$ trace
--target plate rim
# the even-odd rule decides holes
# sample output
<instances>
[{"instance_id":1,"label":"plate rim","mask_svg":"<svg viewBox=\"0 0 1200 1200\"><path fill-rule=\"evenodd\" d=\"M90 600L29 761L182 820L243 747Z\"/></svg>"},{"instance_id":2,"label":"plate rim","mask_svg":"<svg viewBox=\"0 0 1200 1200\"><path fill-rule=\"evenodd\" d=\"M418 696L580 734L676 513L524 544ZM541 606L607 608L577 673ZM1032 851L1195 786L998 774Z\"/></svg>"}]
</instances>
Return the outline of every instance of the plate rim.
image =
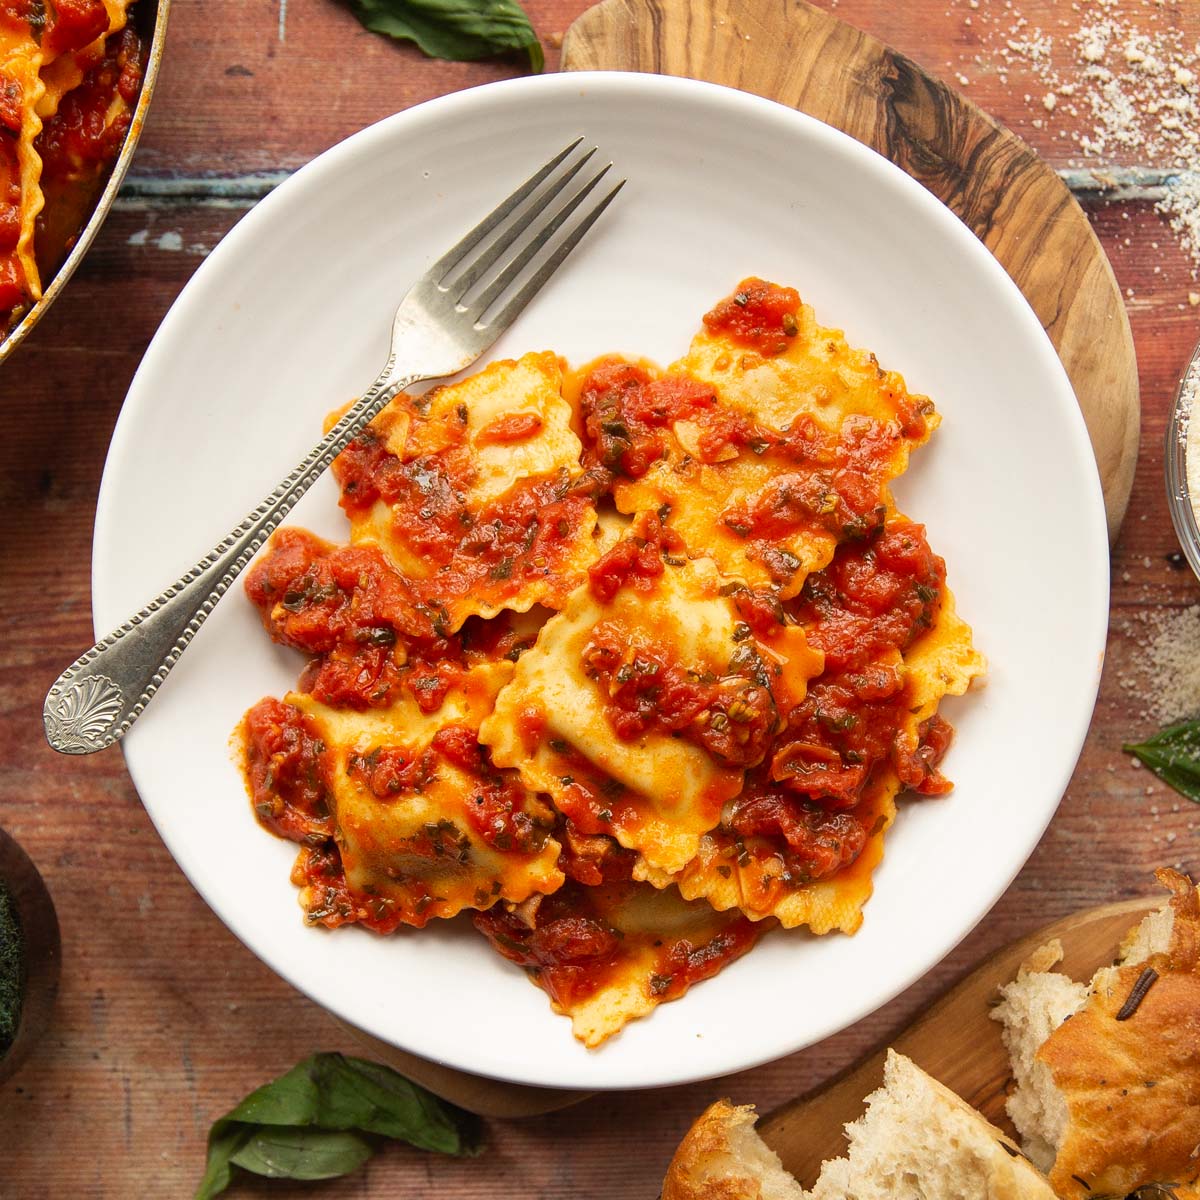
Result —
<instances>
[{"instance_id":1,"label":"plate rim","mask_svg":"<svg viewBox=\"0 0 1200 1200\"><path fill-rule=\"evenodd\" d=\"M976 259L977 269L991 274L1035 340L1072 432L1069 450L1087 453L1089 500L1085 505L1089 538L1102 553L1097 558L1093 640L1098 652L1096 669L1073 727L1058 734L1064 748L1061 768L1044 790L1057 796L1014 866L988 892L988 898L951 940L937 939L941 949L932 960L911 963L865 1002L848 1004L844 1018L753 1054L709 1054L701 1067L620 1076L596 1080L566 1061L554 1075L513 1062L511 1068L476 1065L469 1054L433 1054L397 1032L362 1023L316 998L290 961L253 946L176 857L150 803L141 802L177 866L226 928L274 973L335 1017L404 1051L468 1073L520 1085L601 1091L681 1085L748 1069L816 1045L880 1009L935 968L985 918L1025 866L1059 807L1089 730L1098 694L1108 621L1108 542L1100 480L1083 417L1065 370L1036 314L1006 271L960 219L911 176L876 151L824 122L771 100L710 82L632 72L571 72L498 81L437 97L368 125L303 165L239 220L181 290L147 348L113 432L97 502L93 547L92 596L94 613L102 608L106 569L102 557L117 464L137 424L139 384L173 315L212 264L236 252L236 242L248 237L311 178L368 149L373 140L386 140L415 121L453 120L457 109L471 110L483 93L593 89L652 94L663 88L794 123L810 137L828 140L837 152L862 159L936 216L947 237ZM122 745L126 765L140 798L135 745Z\"/></svg>"}]
</instances>

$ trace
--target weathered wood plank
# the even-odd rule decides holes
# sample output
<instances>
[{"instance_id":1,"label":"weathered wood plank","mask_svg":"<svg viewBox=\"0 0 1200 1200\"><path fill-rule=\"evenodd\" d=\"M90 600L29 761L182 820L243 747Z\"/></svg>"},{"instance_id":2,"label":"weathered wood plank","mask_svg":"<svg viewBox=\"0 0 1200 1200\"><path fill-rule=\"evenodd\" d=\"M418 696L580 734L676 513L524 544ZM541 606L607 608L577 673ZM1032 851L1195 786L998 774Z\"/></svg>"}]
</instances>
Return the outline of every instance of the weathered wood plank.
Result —
<instances>
[{"instance_id":1,"label":"weathered wood plank","mask_svg":"<svg viewBox=\"0 0 1200 1200\"><path fill-rule=\"evenodd\" d=\"M105 447L128 383L156 325L201 257L241 213L238 209L156 203L118 208L71 287L0 375L8 427L0 448L0 765L0 820L39 862L58 903L65 946L63 986L51 1036L0 1094L6 1139L0 1162L0 1195L25 1200L189 1194L200 1173L207 1125L252 1088L317 1048L354 1049L329 1018L259 964L206 908L168 857L133 792L118 755L64 761L42 744L39 707L48 683L91 635L88 583L92 516ZM1084 906L1146 893L1150 868L1164 861L1200 871L1200 811L1131 767L1118 746L1153 727L1121 682L1145 657L1143 630L1114 627L1097 718L1063 806L1040 848L986 921L935 971L877 1015L812 1050L726 1080L654 1093L600 1096L573 1110L523 1123L491 1123L488 1155L463 1164L391 1148L356 1176L319 1187L243 1184L239 1195L579 1200L654 1195L676 1140L703 1105L720 1093L771 1107L813 1086L908 1020L986 954L1021 934ZM137 168L170 176L292 167L369 120L427 96L513 72L508 67L431 64L405 49L370 42L331 0L290 0L285 44L278 44L278 7L177 0L164 83ZM1114 555L1115 622L1200 603L1200 585L1166 559L1175 546L1163 496L1161 443L1167 404L1200 327L1200 311L1187 305L1188 265L1147 205L1095 207L1093 220L1128 298L1141 372L1144 430L1129 515ZM841 0L836 11L949 77L972 53L961 33L965 4ZM977 73L966 93L1014 126L1027 106L986 73ZM565 29L584 4L530 3L541 32ZM224 70L239 63L260 71L245 88ZM1051 0L1021 5L1048 24ZM223 30L219 47L205 29L209 20Z\"/></svg>"}]
</instances>

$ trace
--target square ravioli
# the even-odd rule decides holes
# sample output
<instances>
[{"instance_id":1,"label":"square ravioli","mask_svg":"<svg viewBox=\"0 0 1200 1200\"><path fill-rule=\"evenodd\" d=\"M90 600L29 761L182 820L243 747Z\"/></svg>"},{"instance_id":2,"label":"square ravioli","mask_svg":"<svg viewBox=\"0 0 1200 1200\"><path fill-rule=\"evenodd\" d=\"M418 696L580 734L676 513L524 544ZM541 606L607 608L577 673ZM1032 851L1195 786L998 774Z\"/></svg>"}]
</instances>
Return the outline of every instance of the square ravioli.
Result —
<instances>
[{"instance_id":1,"label":"square ravioli","mask_svg":"<svg viewBox=\"0 0 1200 1200\"><path fill-rule=\"evenodd\" d=\"M399 395L334 463L352 543L339 547L299 530L281 530L247 576L246 590L271 638L308 656L295 692L258 703L244 718L244 773L260 824L302 847L292 875L309 922L332 928L356 922L383 934L467 911L495 950L524 969L589 1049L747 952L769 929L856 932L903 792L939 796L951 788L938 767L953 732L937 713L942 696L962 694L985 667L922 528L894 509L889 486L940 422L931 402L816 319L794 290L749 278L707 314L687 353L665 372L646 361L610 356L574 372L549 351L491 364L471 377L420 396Z\"/></svg>"},{"instance_id":2,"label":"square ravioli","mask_svg":"<svg viewBox=\"0 0 1200 1200\"><path fill-rule=\"evenodd\" d=\"M804 702L793 710L764 763L748 776L744 790L726 808L721 824L703 837L698 856L679 873L664 872L641 860L633 875L662 887L674 883L687 898L703 897L718 908L738 907L753 919L774 916L786 927L805 925L817 933L857 930L872 889L871 876L882 857L884 834L896 815L896 796L906 788L925 795L943 794L950 786L936 767L949 742L949 726L936 715L943 695L964 693L985 666L944 582L944 564L929 548L922 529L893 512L883 532L866 542L843 546L828 569L809 578L802 596L791 606L813 645L825 653L825 673L810 682Z\"/></svg>"},{"instance_id":3,"label":"square ravioli","mask_svg":"<svg viewBox=\"0 0 1200 1200\"><path fill-rule=\"evenodd\" d=\"M536 897L522 905L503 904L475 916L475 924L501 955L525 968L533 982L548 994L554 1011L571 1018L575 1036L590 1048L596 1048L631 1021L651 1013L658 1005L679 998L694 984L712 976L749 950L766 930L765 923L752 923L738 912L720 913L704 902L685 902L674 888L660 891L647 885L619 879L585 887L571 880L552 896Z\"/></svg>"},{"instance_id":4,"label":"square ravioli","mask_svg":"<svg viewBox=\"0 0 1200 1200\"><path fill-rule=\"evenodd\" d=\"M621 511L660 510L692 555L711 557L723 573L756 586L776 586L785 598L797 594L807 574L826 565L841 539L860 536L879 525L888 504L887 485L906 469L910 450L926 441L939 420L928 398L909 394L900 375L882 370L872 354L850 348L839 331L822 328L795 291L751 278L708 314L687 355L662 374L644 364L602 359L578 385L590 458L615 474L614 497Z\"/></svg>"},{"instance_id":5,"label":"square ravioli","mask_svg":"<svg viewBox=\"0 0 1200 1200\"><path fill-rule=\"evenodd\" d=\"M803 699L807 680L822 669L822 657L809 647L803 633L767 600L721 577L712 562L678 556L672 535L648 514L590 570L589 580L543 628L533 649L523 654L479 735L498 765L517 769L528 787L549 794L558 810L585 832L611 834L625 847L639 850L659 870L677 870L696 854L701 835L718 823L723 805L740 791L746 767L760 763L781 716Z\"/></svg>"},{"instance_id":6,"label":"square ravioli","mask_svg":"<svg viewBox=\"0 0 1200 1200\"><path fill-rule=\"evenodd\" d=\"M294 874L309 921L332 926L358 921L384 933L402 924L420 927L433 918L449 918L465 908L485 908L499 900L522 901L535 892L553 892L564 880L557 864L560 846L550 834L555 819L547 804L525 790L514 773L496 770L477 740L478 727L513 668L504 662L474 666L445 696L435 713L425 713L411 696L402 694L390 707L366 712L328 707L306 694L291 693L284 702L264 701L247 715L247 767L260 821L305 845ZM297 810L316 819L307 824L297 818Z\"/></svg>"},{"instance_id":7,"label":"square ravioli","mask_svg":"<svg viewBox=\"0 0 1200 1200\"><path fill-rule=\"evenodd\" d=\"M377 546L430 610L439 613L441 630L454 633L470 615L490 617L506 609L524 612L536 604L558 609L599 554L595 537L595 486L580 464L581 443L571 427L572 408L562 395L563 368L558 356L547 352L496 362L470 378L417 396L400 393L333 464L355 544Z\"/></svg>"}]
</instances>

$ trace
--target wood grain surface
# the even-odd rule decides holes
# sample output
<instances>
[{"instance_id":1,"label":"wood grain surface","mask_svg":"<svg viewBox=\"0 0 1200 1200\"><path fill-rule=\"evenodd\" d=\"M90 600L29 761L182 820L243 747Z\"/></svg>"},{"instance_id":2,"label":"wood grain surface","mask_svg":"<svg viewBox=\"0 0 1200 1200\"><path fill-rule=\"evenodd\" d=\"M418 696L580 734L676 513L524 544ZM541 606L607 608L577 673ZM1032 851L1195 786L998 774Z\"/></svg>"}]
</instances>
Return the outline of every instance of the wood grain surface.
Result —
<instances>
[{"instance_id":1,"label":"wood grain surface","mask_svg":"<svg viewBox=\"0 0 1200 1200\"><path fill-rule=\"evenodd\" d=\"M753 92L806 113L842 130L896 163L938 197L984 242L1024 293L1053 342L1070 377L1089 429L1104 491L1111 538L1115 539L1127 506L1137 454L1140 419L1137 367L1121 294L1106 257L1083 212L1062 181L1034 150L965 98L880 41L802 0L768 4L751 0L604 0L573 23L562 46L564 69L644 71L695 78Z\"/></svg>"},{"instance_id":2,"label":"wood grain surface","mask_svg":"<svg viewBox=\"0 0 1200 1200\"><path fill-rule=\"evenodd\" d=\"M0 820L38 863L56 899L64 942L61 988L53 1029L15 1077L0 1087L0 1196L6 1198L189 1196L201 1172L207 1126L251 1089L316 1049L355 1049L330 1018L264 968L208 910L164 851L116 754L67 762L44 747L39 710L48 683L91 638L88 567L93 513L105 449L132 373L165 310L207 252L271 182L369 121L441 93L517 73L512 64L443 64L367 35L334 0L291 0L287 7L222 0L175 0L162 81L125 194L65 295L0 374L6 429L0 447L0 772ZM1119 744L1156 728L1146 620L1183 616L1200 602L1200 586L1178 560L1162 483L1162 445L1167 407L1200 330L1192 265L1136 180L1155 164L1122 146L1101 164L1135 181L1115 202L1080 193L1125 295L1139 361L1144 426L1129 511L1113 555L1113 619L1100 702L1082 759L1043 843L990 915L940 966L881 1011L811 1050L727 1079L650 1093L603 1094L562 1112L526 1121L488 1122L489 1151L462 1164L390 1147L353 1177L318 1186L265 1182L239 1183L238 1196L587 1200L654 1196L673 1148L695 1115L719 1094L770 1109L828 1079L909 1021L986 955L1049 921L1099 903L1149 894L1152 868L1163 863L1200 871L1200 811L1130 765ZM958 0L840 0L836 14L896 47L1021 134L1056 168L1067 169L1074 146L1045 123L1037 77L1018 62L1001 67L987 46L1016 20L1004 4ZM1200 40L1200 5L1128 4L1136 20L1173 23L1191 46ZM566 30L586 0L530 0L528 8L543 37ZM1029 26L1057 29L1065 14L1052 0L1018 0ZM1014 762L1014 804L1022 779Z\"/></svg>"}]
</instances>

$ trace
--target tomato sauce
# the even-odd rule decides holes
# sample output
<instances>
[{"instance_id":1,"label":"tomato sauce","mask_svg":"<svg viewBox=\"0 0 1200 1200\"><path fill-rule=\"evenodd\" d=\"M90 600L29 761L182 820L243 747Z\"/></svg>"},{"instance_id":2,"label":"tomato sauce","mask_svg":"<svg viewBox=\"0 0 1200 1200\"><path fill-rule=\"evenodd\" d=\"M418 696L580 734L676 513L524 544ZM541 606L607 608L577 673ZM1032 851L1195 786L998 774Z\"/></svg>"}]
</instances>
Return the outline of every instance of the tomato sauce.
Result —
<instances>
[{"instance_id":1,"label":"tomato sauce","mask_svg":"<svg viewBox=\"0 0 1200 1200\"><path fill-rule=\"evenodd\" d=\"M590 480L573 480L565 469L547 476L520 480L502 495L476 511L468 507L468 494L474 475L471 450L460 444L404 462L392 455L376 431L367 428L334 463L334 469L342 489L342 507L351 515L365 512L379 500L390 505L393 533L411 552L438 568L428 579L411 581L415 594L431 605L449 598L483 593L496 604L518 594L532 580L571 575L568 563L593 504L594 490Z\"/></svg>"},{"instance_id":2,"label":"tomato sauce","mask_svg":"<svg viewBox=\"0 0 1200 1200\"><path fill-rule=\"evenodd\" d=\"M414 880L408 889L416 894L407 912L391 898L352 893L347 883L341 857L335 841L330 839L318 846L303 848L291 873L291 883L304 890L305 920L310 924L332 929L351 924L359 924L379 934L392 934L402 925L424 925L420 914L435 903L434 896Z\"/></svg>"},{"instance_id":3,"label":"tomato sauce","mask_svg":"<svg viewBox=\"0 0 1200 1200\"><path fill-rule=\"evenodd\" d=\"M640 818L640 810L636 797L619 781L606 774L565 740L552 737L545 744L554 757L555 770L560 772L556 803L573 828L585 836L614 835L620 832L628 822L636 825Z\"/></svg>"},{"instance_id":4,"label":"tomato sauce","mask_svg":"<svg viewBox=\"0 0 1200 1200\"><path fill-rule=\"evenodd\" d=\"M798 803L765 780L760 773L734 802L727 828L739 839L765 836L774 839L783 859L788 885L802 885L832 876L856 861L865 846L869 832L857 811L830 811L815 803Z\"/></svg>"},{"instance_id":5,"label":"tomato sauce","mask_svg":"<svg viewBox=\"0 0 1200 1200\"><path fill-rule=\"evenodd\" d=\"M103 57L86 74L82 82L62 99L56 114L46 122L36 144L43 161L43 181L91 179L114 161L129 129L144 70L145 50L137 31L129 26L107 39ZM98 13L89 10L65 37L77 38L99 19L100 29L73 49L86 45L107 28L107 14L103 3L97 3ZM63 7L59 2L60 23Z\"/></svg>"},{"instance_id":6,"label":"tomato sauce","mask_svg":"<svg viewBox=\"0 0 1200 1200\"><path fill-rule=\"evenodd\" d=\"M804 531L840 539L868 537L882 526L885 510L882 491L891 475L900 437L899 426L860 416L846 417L837 436L823 431L809 417L802 418L774 444L788 463L748 500L728 507L720 517L726 529L756 547L756 555L770 568L774 562L776 582L787 581L800 564L789 554L775 564L770 547L784 538Z\"/></svg>"},{"instance_id":7,"label":"tomato sauce","mask_svg":"<svg viewBox=\"0 0 1200 1200\"><path fill-rule=\"evenodd\" d=\"M282 838L303 844L319 844L333 835L333 821L328 802L328 751L306 716L293 706L268 697L251 708L244 719L245 769L255 814L264 827Z\"/></svg>"},{"instance_id":8,"label":"tomato sauce","mask_svg":"<svg viewBox=\"0 0 1200 1200\"><path fill-rule=\"evenodd\" d=\"M733 456L744 446L760 454L778 438L741 412L721 406L711 386L684 374L657 377L645 368L618 358L607 358L594 365L581 384L580 404L584 417L585 463L622 478L641 478L654 463L668 455L667 430L683 420L697 424L696 442L692 451L703 463L717 462Z\"/></svg>"},{"instance_id":9,"label":"tomato sauce","mask_svg":"<svg viewBox=\"0 0 1200 1200\"><path fill-rule=\"evenodd\" d=\"M712 332L722 334L767 358L782 354L793 344L798 331L797 315L801 305L800 295L793 289L780 286L752 277L742 281L732 295L719 303L703 318L705 326Z\"/></svg>"},{"instance_id":10,"label":"tomato sauce","mask_svg":"<svg viewBox=\"0 0 1200 1200\"><path fill-rule=\"evenodd\" d=\"M624 740L635 740L648 732L683 737L709 752L716 759L732 766L753 766L762 760L778 723L775 703L770 687L753 676L753 647L747 644L744 664L731 661L729 675L699 674L673 661L655 648L634 644L625 630L611 622L600 622L593 630L583 655L585 674L598 683L602 694L606 696L605 713L616 735ZM742 665L746 673L733 669Z\"/></svg>"},{"instance_id":11,"label":"tomato sauce","mask_svg":"<svg viewBox=\"0 0 1200 1200\"><path fill-rule=\"evenodd\" d=\"M650 591L664 571L664 562L678 566L685 562L684 545L681 538L663 523L664 511L658 513L642 513L636 518L631 531L589 568L588 574L591 593L603 604L609 604L625 585L629 584L641 591Z\"/></svg>"},{"instance_id":12,"label":"tomato sauce","mask_svg":"<svg viewBox=\"0 0 1200 1200\"><path fill-rule=\"evenodd\" d=\"M749 776L744 791L733 801L727 827L741 839L763 836L779 840L791 878L804 883L836 873L859 857L875 819L858 810L865 790L883 763L892 765L906 788L932 795L950 788L936 768L950 741L950 727L936 716L922 725L915 750L898 737L912 708L899 657L934 622L944 589L945 563L929 549L922 526L895 519L871 539L841 545L829 567L808 577L802 594L786 606L803 625L810 644L825 653L825 673L810 684L804 701L789 714L786 730L772 743L770 759Z\"/></svg>"},{"instance_id":13,"label":"tomato sauce","mask_svg":"<svg viewBox=\"0 0 1200 1200\"><path fill-rule=\"evenodd\" d=\"M482 429L473 440L476 447L518 443L536 435L542 430L544 422L541 416L535 413L518 413L501 416Z\"/></svg>"},{"instance_id":14,"label":"tomato sauce","mask_svg":"<svg viewBox=\"0 0 1200 1200\"><path fill-rule=\"evenodd\" d=\"M567 877L584 886L597 886L602 883L632 879L633 865L637 857L636 852L623 848L614 838L600 834L585 835L571 819L562 816L554 835L563 847L557 864Z\"/></svg>"},{"instance_id":15,"label":"tomato sauce","mask_svg":"<svg viewBox=\"0 0 1200 1200\"><path fill-rule=\"evenodd\" d=\"M62 98L56 113L47 119L33 146L42 163L39 185L46 203L36 220L34 242L38 266L44 282L75 243L104 178L128 134L145 69L146 47L136 30L129 26L105 40L100 58L89 67L80 83ZM20 83L0 73L0 332L22 313L31 298L30 282L15 255L21 220L22 188L16 150L25 110ZM25 0L9 0L0 9L0 21L27 23L36 29L47 60L80 51L101 37L110 24L104 0L59 0L53 5L30 4Z\"/></svg>"},{"instance_id":16,"label":"tomato sauce","mask_svg":"<svg viewBox=\"0 0 1200 1200\"><path fill-rule=\"evenodd\" d=\"M692 984L713 975L753 946L761 931L740 914L712 918L720 927L698 941L622 930L614 921L615 911L638 889L649 885L624 882L604 883L588 888L570 880L554 894L535 898L536 902L510 909L503 905L472 915L476 926L503 956L525 968L555 1002L568 1011L620 977L623 965L651 945L656 951L656 961L647 985L651 995L663 1002L680 997Z\"/></svg>"}]
</instances>

